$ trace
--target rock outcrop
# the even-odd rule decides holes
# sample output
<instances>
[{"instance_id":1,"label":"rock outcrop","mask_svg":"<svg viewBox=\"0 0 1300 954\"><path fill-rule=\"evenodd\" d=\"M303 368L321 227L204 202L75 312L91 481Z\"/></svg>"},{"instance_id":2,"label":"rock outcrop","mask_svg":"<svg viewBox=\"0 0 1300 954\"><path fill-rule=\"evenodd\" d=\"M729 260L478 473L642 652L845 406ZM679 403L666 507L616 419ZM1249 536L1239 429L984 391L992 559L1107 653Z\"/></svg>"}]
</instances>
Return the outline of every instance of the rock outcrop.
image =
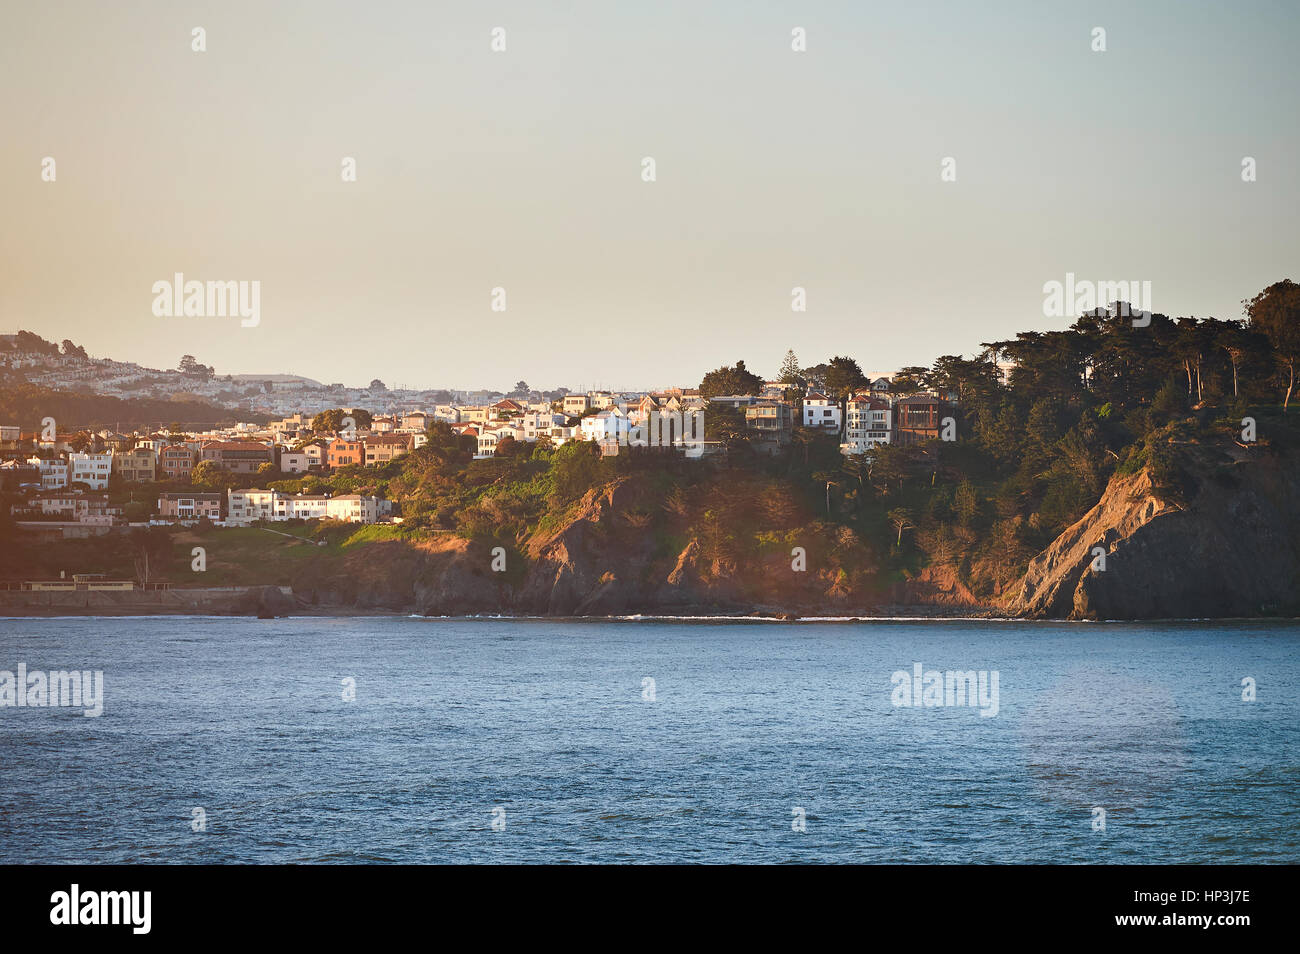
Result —
<instances>
[{"instance_id":1,"label":"rock outcrop","mask_svg":"<svg viewBox=\"0 0 1300 954\"><path fill-rule=\"evenodd\" d=\"M1300 483L1282 456L1251 458L1248 451L1215 461L1192 458L1186 478L1191 489L1184 504L1175 504L1154 486L1149 471L1113 477L1098 504L1031 561L1020 588L1005 605L1008 614L1035 618L1124 619L1222 617L1290 614L1300 605L1300 555L1296 530L1300 525ZM1104 549L1104 565L1095 559L1094 549Z\"/></svg>"}]
</instances>

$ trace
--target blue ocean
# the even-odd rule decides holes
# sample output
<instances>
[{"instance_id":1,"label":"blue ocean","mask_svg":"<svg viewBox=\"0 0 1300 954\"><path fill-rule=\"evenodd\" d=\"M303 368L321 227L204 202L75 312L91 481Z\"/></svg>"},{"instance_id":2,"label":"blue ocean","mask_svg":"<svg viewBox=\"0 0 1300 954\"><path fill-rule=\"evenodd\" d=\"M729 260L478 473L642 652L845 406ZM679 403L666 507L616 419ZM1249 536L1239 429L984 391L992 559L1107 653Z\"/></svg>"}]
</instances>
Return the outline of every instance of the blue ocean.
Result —
<instances>
[{"instance_id":1,"label":"blue ocean","mask_svg":"<svg viewBox=\"0 0 1300 954\"><path fill-rule=\"evenodd\" d=\"M1055 624L984 621L457 620L389 617L280 619L155 617L0 619L0 676L12 674L0 713L0 861L24 863L670 863L1297 863L1300 850L1300 626L1282 623ZM27 672L102 672L99 716L50 691L43 704L17 705L19 664Z\"/></svg>"}]
</instances>

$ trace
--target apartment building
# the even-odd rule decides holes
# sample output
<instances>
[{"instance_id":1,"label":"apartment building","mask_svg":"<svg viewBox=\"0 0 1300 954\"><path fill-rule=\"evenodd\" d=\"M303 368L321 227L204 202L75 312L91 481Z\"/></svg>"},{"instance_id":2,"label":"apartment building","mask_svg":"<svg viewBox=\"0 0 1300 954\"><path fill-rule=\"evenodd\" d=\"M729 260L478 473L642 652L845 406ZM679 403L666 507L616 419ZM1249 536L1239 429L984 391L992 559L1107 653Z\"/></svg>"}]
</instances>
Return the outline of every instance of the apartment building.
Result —
<instances>
[{"instance_id":1,"label":"apartment building","mask_svg":"<svg viewBox=\"0 0 1300 954\"><path fill-rule=\"evenodd\" d=\"M112 473L120 475L123 480L133 482L153 482L156 478L156 456L152 446L138 447L134 449L112 453Z\"/></svg>"},{"instance_id":2,"label":"apartment building","mask_svg":"<svg viewBox=\"0 0 1300 954\"><path fill-rule=\"evenodd\" d=\"M112 469L112 455L108 453L99 454L85 453L73 453L69 455L70 483L83 483L93 490L102 490L107 488Z\"/></svg>"},{"instance_id":3,"label":"apartment building","mask_svg":"<svg viewBox=\"0 0 1300 954\"><path fill-rule=\"evenodd\" d=\"M66 488L70 478L70 468L68 462L60 458L46 458L32 457L27 460L30 465L38 468L40 475L40 479L43 490L56 490Z\"/></svg>"},{"instance_id":4,"label":"apartment building","mask_svg":"<svg viewBox=\"0 0 1300 954\"><path fill-rule=\"evenodd\" d=\"M893 409L886 398L874 395L869 389L858 392L848 401L843 439L840 448L843 455L869 453L874 447L892 442Z\"/></svg>"},{"instance_id":5,"label":"apartment building","mask_svg":"<svg viewBox=\"0 0 1300 954\"><path fill-rule=\"evenodd\" d=\"M157 468L159 479L165 480L186 481L190 479L193 468L196 461L198 452L193 448L183 444L172 444L164 447L158 454L158 464Z\"/></svg>"}]
</instances>

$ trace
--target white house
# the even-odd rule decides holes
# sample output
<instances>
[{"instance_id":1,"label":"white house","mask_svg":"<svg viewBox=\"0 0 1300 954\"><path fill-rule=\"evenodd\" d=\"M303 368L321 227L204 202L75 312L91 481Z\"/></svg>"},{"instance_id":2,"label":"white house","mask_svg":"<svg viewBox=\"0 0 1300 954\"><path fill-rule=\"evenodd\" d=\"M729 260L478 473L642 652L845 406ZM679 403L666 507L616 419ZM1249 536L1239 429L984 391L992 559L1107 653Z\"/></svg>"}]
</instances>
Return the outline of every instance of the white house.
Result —
<instances>
[{"instance_id":1,"label":"white house","mask_svg":"<svg viewBox=\"0 0 1300 954\"><path fill-rule=\"evenodd\" d=\"M582 440L602 442L608 440L617 440L621 434L625 442L631 425L628 413L619 407L612 407L582 419L579 424Z\"/></svg>"},{"instance_id":2,"label":"white house","mask_svg":"<svg viewBox=\"0 0 1300 954\"><path fill-rule=\"evenodd\" d=\"M379 517L379 501L376 496L354 495L341 495L329 498L326 503L329 519L357 523L372 524L377 522Z\"/></svg>"},{"instance_id":3,"label":"white house","mask_svg":"<svg viewBox=\"0 0 1300 954\"><path fill-rule=\"evenodd\" d=\"M817 391L811 391L806 394L803 403L803 426L810 428L821 428L838 432L841 425L841 410L838 404L822 393Z\"/></svg>"},{"instance_id":4,"label":"white house","mask_svg":"<svg viewBox=\"0 0 1300 954\"><path fill-rule=\"evenodd\" d=\"M252 489L232 490L228 491L228 512L226 522L232 525L246 525L256 520L281 521L292 519L327 519L359 523L375 523L378 519L381 501L375 496L343 495L332 497L322 495L288 494L277 491Z\"/></svg>"},{"instance_id":5,"label":"white house","mask_svg":"<svg viewBox=\"0 0 1300 954\"><path fill-rule=\"evenodd\" d=\"M109 477L112 471L112 454L71 453L69 457L69 464L71 469L70 482L79 482L87 484L93 491L107 489Z\"/></svg>"},{"instance_id":6,"label":"white house","mask_svg":"<svg viewBox=\"0 0 1300 954\"><path fill-rule=\"evenodd\" d=\"M553 429L564 425L568 419L565 415L553 412L547 407L544 411L532 410L525 413L521 419L524 430L524 441L534 442L541 437L550 437Z\"/></svg>"},{"instance_id":7,"label":"white house","mask_svg":"<svg viewBox=\"0 0 1300 954\"><path fill-rule=\"evenodd\" d=\"M848 403L845 430L840 452L847 455L869 453L875 446L891 443L892 425L892 409L888 400L865 391L855 394Z\"/></svg>"},{"instance_id":8,"label":"white house","mask_svg":"<svg viewBox=\"0 0 1300 954\"><path fill-rule=\"evenodd\" d=\"M255 489L236 490L231 488L228 492L228 501L226 523L237 526L249 524L256 520L269 520L276 519L275 506L276 491Z\"/></svg>"},{"instance_id":9,"label":"white house","mask_svg":"<svg viewBox=\"0 0 1300 954\"><path fill-rule=\"evenodd\" d=\"M41 475L42 489L47 490L52 490L65 488L69 481L69 466L67 462L60 458L52 459L33 457L28 459L29 464L39 467Z\"/></svg>"}]
</instances>

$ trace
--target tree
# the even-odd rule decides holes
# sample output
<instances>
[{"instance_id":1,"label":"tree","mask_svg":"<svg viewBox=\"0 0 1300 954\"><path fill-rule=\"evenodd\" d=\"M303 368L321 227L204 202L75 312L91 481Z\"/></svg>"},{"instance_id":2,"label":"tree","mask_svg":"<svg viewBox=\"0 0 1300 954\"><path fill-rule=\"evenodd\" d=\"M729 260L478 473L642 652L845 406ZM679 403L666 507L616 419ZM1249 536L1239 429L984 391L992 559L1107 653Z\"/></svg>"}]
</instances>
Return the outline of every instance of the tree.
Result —
<instances>
[{"instance_id":1,"label":"tree","mask_svg":"<svg viewBox=\"0 0 1300 954\"><path fill-rule=\"evenodd\" d=\"M156 570L165 569L172 555L172 546L170 534L165 528L155 527L151 528L135 528L130 533L131 552L137 578L142 584L150 582L152 573Z\"/></svg>"},{"instance_id":2,"label":"tree","mask_svg":"<svg viewBox=\"0 0 1300 954\"><path fill-rule=\"evenodd\" d=\"M387 392L388 388L382 380L376 378L371 381L368 389L372 392Z\"/></svg>"},{"instance_id":3,"label":"tree","mask_svg":"<svg viewBox=\"0 0 1300 954\"><path fill-rule=\"evenodd\" d=\"M897 531L897 535L896 546L901 546L901 538L904 531L910 529L915 529L912 513L908 510L904 508L895 508L888 512L887 517L890 523Z\"/></svg>"},{"instance_id":4,"label":"tree","mask_svg":"<svg viewBox=\"0 0 1300 954\"><path fill-rule=\"evenodd\" d=\"M954 509L963 526L970 526L978 512L978 502L974 486L969 480L963 479L956 489L954 500Z\"/></svg>"},{"instance_id":5,"label":"tree","mask_svg":"<svg viewBox=\"0 0 1300 954\"><path fill-rule=\"evenodd\" d=\"M747 440L747 429L743 412L737 409L724 405L712 405L704 415L705 437L706 441L723 443L730 449L736 445Z\"/></svg>"},{"instance_id":6,"label":"tree","mask_svg":"<svg viewBox=\"0 0 1300 954\"><path fill-rule=\"evenodd\" d=\"M855 360L847 357L837 356L831 358L827 364L827 369L823 377L824 387L838 400L841 420L840 431L842 436L847 423L847 403L855 391L870 383Z\"/></svg>"},{"instance_id":7,"label":"tree","mask_svg":"<svg viewBox=\"0 0 1300 954\"><path fill-rule=\"evenodd\" d=\"M182 373L193 373L200 365L193 355L186 354L182 356L178 365L178 370Z\"/></svg>"},{"instance_id":8,"label":"tree","mask_svg":"<svg viewBox=\"0 0 1300 954\"><path fill-rule=\"evenodd\" d=\"M761 393L763 382L759 376L748 371L743 360L739 360L734 367L724 366L709 372L704 377L700 386L700 394L704 399L724 395L756 395Z\"/></svg>"},{"instance_id":9,"label":"tree","mask_svg":"<svg viewBox=\"0 0 1300 954\"><path fill-rule=\"evenodd\" d=\"M1239 370L1246 357L1249 349L1248 336L1240 321L1226 321L1219 329L1215 339L1215 345L1228 354L1232 370L1233 392L1234 399L1239 396Z\"/></svg>"},{"instance_id":10,"label":"tree","mask_svg":"<svg viewBox=\"0 0 1300 954\"><path fill-rule=\"evenodd\" d=\"M318 413L313 419L311 429L317 433L338 433L346 429L346 418L352 418L352 426L356 429L361 430L369 428L373 422L373 418L370 412L360 408L350 411L340 408L336 408Z\"/></svg>"},{"instance_id":11,"label":"tree","mask_svg":"<svg viewBox=\"0 0 1300 954\"><path fill-rule=\"evenodd\" d=\"M856 390L870 383L855 360L847 357L837 356L831 358L827 364L827 370L824 375L824 385L831 393L846 400Z\"/></svg>"},{"instance_id":12,"label":"tree","mask_svg":"<svg viewBox=\"0 0 1300 954\"><path fill-rule=\"evenodd\" d=\"M1288 278L1267 287L1254 298L1245 303L1250 327L1264 334L1273 348L1276 359L1288 371L1288 381L1284 401L1284 414L1288 408L1295 384L1296 365L1300 358L1300 287Z\"/></svg>"},{"instance_id":13,"label":"tree","mask_svg":"<svg viewBox=\"0 0 1300 954\"><path fill-rule=\"evenodd\" d=\"M514 387L508 396L526 396L531 392L529 386L526 381L520 380L515 383Z\"/></svg>"},{"instance_id":14,"label":"tree","mask_svg":"<svg viewBox=\"0 0 1300 954\"><path fill-rule=\"evenodd\" d=\"M190 478L192 485L215 489L219 489L225 486L228 474L214 461L210 460L202 460L195 464L191 471Z\"/></svg>"},{"instance_id":15,"label":"tree","mask_svg":"<svg viewBox=\"0 0 1300 954\"><path fill-rule=\"evenodd\" d=\"M779 370L779 380L788 386L804 386L805 380L796 355L793 350L788 349Z\"/></svg>"},{"instance_id":16,"label":"tree","mask_svg":"<svg viewBox=\"0 0 1300 954\"><path fill-rule=\"evenodd\" d=\"M812 475L813 479L820 483L825 482L825 503L828 517L830 514L830 507L831 501L830 490L831 486L840 486L840 481L834 473L822 471L818 471Z\"/></svg>"}]
</instances>

